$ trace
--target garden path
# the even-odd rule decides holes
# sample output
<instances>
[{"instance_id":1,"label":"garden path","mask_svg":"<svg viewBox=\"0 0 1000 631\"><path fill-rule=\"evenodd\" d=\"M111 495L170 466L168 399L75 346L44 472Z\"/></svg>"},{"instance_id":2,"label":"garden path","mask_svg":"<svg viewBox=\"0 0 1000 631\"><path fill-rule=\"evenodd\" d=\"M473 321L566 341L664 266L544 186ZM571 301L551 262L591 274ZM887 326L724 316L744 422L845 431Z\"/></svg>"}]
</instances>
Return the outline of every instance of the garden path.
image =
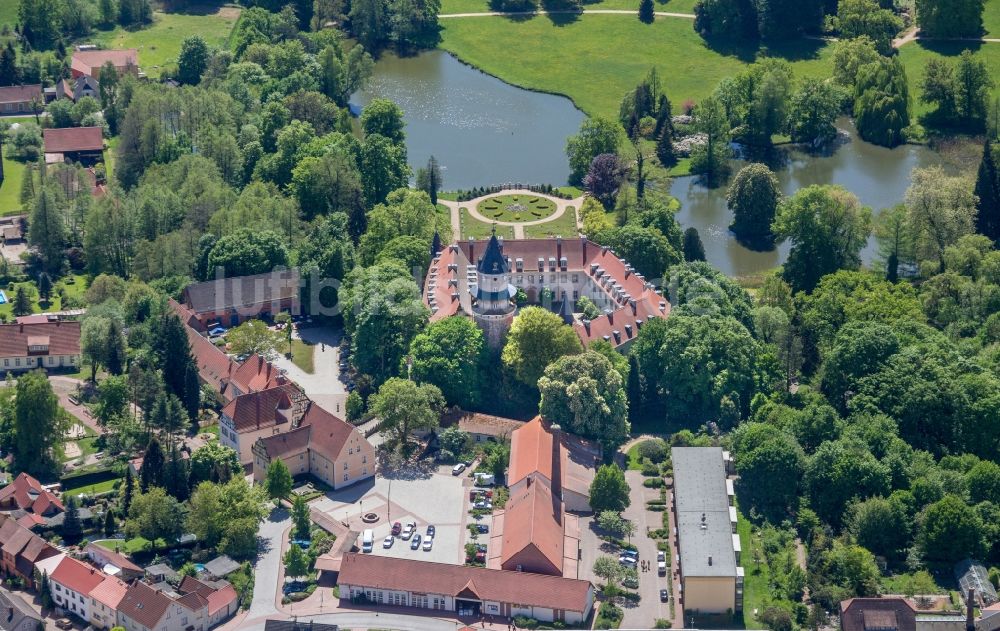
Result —
<instances>
[{"instance_id":1,"label":"garden path","mask_svg":"<svg viewBox=\"0 0 1000 631\"><path fill-rule=\"evenodd\" d=\"M439 202L450 209L453 239L457 242L461 239L459 208L465 207L470 217L489 225L508 226L513 228L515 239L525 239L524 227L544 224L558 219L567 211L569 207L580 208L584 199L583 195L571 200L562 199L524 189L505 189L498 192L461 202L439 199ZM478 204L489 198L508 194L519 195L531 195L552 201L556 206L556 211L548 217L532 221L517 222L499 221L488 218L478 211Z\"/></svg>"}]
</instances>

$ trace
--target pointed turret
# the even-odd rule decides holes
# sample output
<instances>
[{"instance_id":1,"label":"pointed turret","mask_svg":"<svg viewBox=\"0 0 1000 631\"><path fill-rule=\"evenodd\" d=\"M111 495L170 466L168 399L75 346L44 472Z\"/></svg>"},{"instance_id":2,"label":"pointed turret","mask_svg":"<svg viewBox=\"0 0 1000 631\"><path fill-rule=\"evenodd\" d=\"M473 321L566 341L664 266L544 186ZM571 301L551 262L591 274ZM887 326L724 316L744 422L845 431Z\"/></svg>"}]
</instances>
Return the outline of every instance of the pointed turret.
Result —
<instances>
[{"instance_id":1,"label":"pointed turret","mask_svg":"<svg viewBox=\"0 0 1000 631\"><path fill-rule=\"evenodd\" d=\"M477 269L480 274L490 274L497 275L509 273L509 266L503 254L499 240L496 235L496 228L494 224L493 232L482 259L479 261Z\"/></svg>"}]
</instances>

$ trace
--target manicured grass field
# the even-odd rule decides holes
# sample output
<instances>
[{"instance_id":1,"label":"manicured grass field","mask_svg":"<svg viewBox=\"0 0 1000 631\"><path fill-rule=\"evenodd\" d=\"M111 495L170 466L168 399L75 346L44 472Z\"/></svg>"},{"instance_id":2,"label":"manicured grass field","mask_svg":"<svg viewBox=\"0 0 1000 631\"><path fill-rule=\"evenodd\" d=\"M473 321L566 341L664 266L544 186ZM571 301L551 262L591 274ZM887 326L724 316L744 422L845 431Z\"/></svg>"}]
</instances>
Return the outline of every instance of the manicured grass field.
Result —
<instances>
[{"instance_id":1,"label":"manicured grass field","mask_svg":"<svg viewBox=\"0 0 1000 631\"><path fill-rule=\"evenodd\" d=\"M737 530L739 535L742 551L741 558L746 559L743 563L745 568L744 589L744 606L743 610L744 624L743 628L763 628L759 620L754 617L753 612L763 610L763 604L770 599L769 588L770 580L769 571L759 537L753 536L751 523L746 519L742 512L738 512ZM759 565L754 561L755 557L760 559ZM758 550L758 554L754 556L754 550Z\"/></svg>"},{"instance_id":2,"label":"manicured grass field","mask_svg":"<svg viewBox=\"0 0 1000 631\"><path fill-rule=\"evenodd\" d=\"M314 353L315 349L313 344L309 344L297 339L292 339L292 360L294 364L305 372L311 374L314 372Z\"/></svg>"},{"instance_id":3,"label":"manicured grass field","mask_svg":"<svg viewBox=\"0 0 1000 631\"><path fill-rule=\"evenodd\" d=\"M479 239L485 239L490 237L493 228L492 224L482 222L470 216L466 208L462 207L460 213L461 228L460 233L463 240L472 237ZM513 239L513 227L509 226L497 226L496 229L498 237Z\"/></svg>"},{"instance_id":4,"label":"manicured grass field","mask_svg":"<svg viewBox=\"0 0 1000 631\"><path fill-rule=\"evenodd\" d=\"M9 215L21 213L20 192L23 178L26 172L26 167L24 163L10 159L3 157L4 179L0 187L0 215Z\"/></svg>"},{"instance_id":5,"label":"manicured grass field","mask_svg":"<svg viewBox=\"0 0 1000 631\"><path fill-rule=\"evenodd\" d=\"M532 226L524 226L525 238L541 238L558 236L567 237L575 237L578 233L576 223L576 209L572 206L568 206L563 215L557 219L543 224Z\"/></svg>"},{"instance_id":6,"label":"manicured grass field","mask_svg":"<svg viewBox=\"0 0 1000 631\"><path fill-rule=\"evenodd\" d=\"M117 478L82 487L64 490L63 494L67 496L78 496L83 494L90 495L95 495L112 491L115 489L115 485L120 482L120 479Z\"/></svg>"},{"instance_id":7,"label":"manicured grass field","mask_svg":"<svg viewBox=\"0 0 1000 631\"><path fill-rule=\"evenodd\" d=\"M55 283L48 303L38 302L37 287L34 282L15 283L12 290L5 286L1 288L7 296L7 302L0 306L0 315L5 316L9 322L13 320L12 304L14 299L17 286L22 284L28 287L32 295L32 313L38 313L48 311L57 311L62 309L61 301L57 292L60 287L64 288L67 297L80 297L86 288L85 277L80 275L71 275Z\"/></svg>"},{"instance_id":8,"label":"manicured grass field","mask_svg":"<svg viewBox=\"0 0 1000 631\"><path fill-rule=\"evenodd\" d=\"M934 58L944 58L954 62L964 49L968 48L974 51L976 55L985 60L991 76L996 77L1000 71L1000 43L944 42L932 42L918 41L904 46L899 50L900 58L907 72L910 92L913 99L913 114L919 116L933 109L930 105L921 103L919 98L922 91L920 86L927 63ZM1000 0L991 0L993 7L1000 12ZM993 92L992 98L1000 96L1000 86L995 86ZM998 30L1000 30L1000 19L998 19Z\"/></svg>"},{"instance_id":9,"label":"manicured grass field","mask_svg":"<svg viewBox=\"0 0 1000 631\"><path fill-rule=\"evenodd\" d=\"M984 27L988 37L996 38L1000 36L1000 0L986 0L984 13L983 17L984 21Z\"/></svg>"},{"instance_id":10,"label":"manicured grass field","mask_svg":"<svg viewBox=\"0 0 1000 631\"><path fill-rule=\"evenodd\" d=\"M556 204L550 200L536 196L518 195L504 195L487 198L478 204L477 209L479 213L491 219L506 222L526 222L544 219L552 215L556 210Z\"/></svg>"},{"instance_id":11,"label":"manicured grass field","mask_svg":"<svg viewBox=\"0 0 1000 631\"><path fill-rule=\"evenodd\" d=\"M110 48L138 48L139 65L151 77L158 77L164 64L176 62L184 38L195 35L201 35L212 48L221 48L226 46L231 31L238 19L239 9L228 7L222 7L215 13L210 14L154 13L154 24L147 28L135 31L129 31L118 27L110 31L98 31L87 41L94 41Z\"/></svg>"},{"instance_id":12,"label":"manicured grass field","mask_svg":"<svg viewBox=\"0 0 1000 631\"><path fill-rule=\"evenodd\" d=\"M749 62L769 54L791 60L798 78L825 78L831 74L830 52L824 41L800 40L769 50L734 46L729 50L722 51L711 48L696 34L689 20L663 17L651 25L616 15L586 15L560 25L545 15L517 21L502 17L442 19L442 47L466 62L513 84L537 90L567 95L584 111L592 115L617 116L622 96L641 81L653 64L658 67L666 91L677 109L687 99L700 100L710 94L721 79L739 72ZM608 42L616 42L613 53L609 51Z\"/></svg>"}]
</instances>

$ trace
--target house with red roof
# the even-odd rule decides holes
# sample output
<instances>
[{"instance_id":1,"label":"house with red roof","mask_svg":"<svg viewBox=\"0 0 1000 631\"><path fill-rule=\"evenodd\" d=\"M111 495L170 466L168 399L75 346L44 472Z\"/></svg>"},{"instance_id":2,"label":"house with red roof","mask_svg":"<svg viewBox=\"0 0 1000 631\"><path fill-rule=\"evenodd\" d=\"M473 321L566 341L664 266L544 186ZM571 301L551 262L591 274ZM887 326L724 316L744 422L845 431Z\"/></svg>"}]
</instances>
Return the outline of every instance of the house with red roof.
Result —
<instances>
[{"instance_id":1,"label":"house with red roof","mask_svg":"<svg viewBox=\"0 0 1000 631\"><path fill-rule=\"evenodd\" d=\"M51 369L68 368L76 369L80 363L81 352L80 345L81 325L79 321L57 320L53 321L0 325L0 370L7 372L19 372L39 368Z\"/></svg>"},{"instance_id":2,"label":"house with red roof","mask_svg":"<svg viewBox=\"0 0 1000 631\"><path fill-rule=\"evenodd\" d=\"M43 130L43 144L46 163L62 162L79 163L85 166L90 166L103 161L104 141L102 128L97 126L85 127L52 128Z\"/></svg>"},{"instance_id":3,"label":"house with red roof","mask_svg":"<svg viewBox=\"0 0 1000 631\"><path fill-rule=\"evenodd\" d=\"M305 394L290 382L258 391L253 391L236 397L224 406L220 414L220 443L233 449L239 454L242 463L251 463L253 459L252 451L254 443L260 438L286 432L297 426L304 414L309 402Z\"/></svg>"},{"instance_id":4,"label":"house with red roof","mask_svg":"<svg viewBox=\"0 0 1000 631\"><path fill-rule=\"evenodd\" d=\"M310 403L298 427L284 433L258 438L253 447L253 473L255 481L260 482L265 479L268 467L273 459L280 458L286 465L293 476L312 475L329 486L338 489L375 476L375 455L373 446L356 427L330 413L315 403Z\"/></svg>"},{"instance_id":5,"label":"house with red roof","mask_svg":"<svg viewBox=\"0 0 1000 631\"><path fill-rule=\"evenodd\" d=\"M203 581L186 576L176 590L158 585L152 586L141 581L134 581L128 588L118 606L117 626L123 627L128 631L205 631L232 616L238 610L238 597L232 585L225 581Z\"/></svg>"},{"instance_id":6,"label":"house with red roof","mask_svg":"<svg viewBox=\"0 0 1000 631\"><path fill-rule=\"evenodd\" d=\"M53 599L56 605L66 611L73 614L86 621L91 621L92 610L98 609L96 602L92 603L90 595L93 590L103 583L107 576L102 572L94 567L65 555L49 575L49 579Z\"/></svg>"},{"instance_id":7,"label":"house with red roof","mask_svg":"<svg viewBox=\"0 0 1000 631\"><path fill-rule=\"evenodd\" d=\"M189 285L183 290L183 303L204 327L209 328L215 325L230 327L252 318L269 318L281 312L287 312L293 315L300 315L300 277L297 269L284 269L256 275L220 278Z\"/></svg>"},{"instance_id":8,"label":"house with red roof","mask_svg":"<svg viewBox=\"0 0 1000 631\"><path fill-rule=\"evenodd\" d=\"M0 515L0 572L5 576L18 577L25 581L29 586L33 587L35 580L35 570L38 563L60 554L58 550L9 515Z\"/></svg>"},{"instance_id":9,"label":"house with red roof","mask_svg":"<svg viewBox=\"0 0 1000 631\"><path fill-rule=\"evenodd\" d=\"M70 66L71 78L75 79L84 76L99 78L101 69L106 63L110 62L120 76L128 73L138 77L139 71L137 49L113 49L109 50L77 50L73 53Z\"/></svg>"},{"instance_id":10,"label":"house with red roof","mask_svg":"<svg viewBox=\"0 0 1000 631\"><path fill-rule=\"evenodd\" d=\"M0 113L7 115L19 113L34 113L36 106L40 113L44 108L45 102L41 84L10 86L0 87Z\"/></svg>"},{"instance_id":11,"label":"house with red roof","mask_svg":"<svg viewBox=\"0 0 1000 631\"><path fill-rule=\"evenodd\" d=\"M54 494L46 489L38 480L26 473L22 472L17 476L13 482L0 490L0 510L7 511L22 510L43 517L49 517L65 510L64 506L59 498Z\"/></svg>"}]
</instances>

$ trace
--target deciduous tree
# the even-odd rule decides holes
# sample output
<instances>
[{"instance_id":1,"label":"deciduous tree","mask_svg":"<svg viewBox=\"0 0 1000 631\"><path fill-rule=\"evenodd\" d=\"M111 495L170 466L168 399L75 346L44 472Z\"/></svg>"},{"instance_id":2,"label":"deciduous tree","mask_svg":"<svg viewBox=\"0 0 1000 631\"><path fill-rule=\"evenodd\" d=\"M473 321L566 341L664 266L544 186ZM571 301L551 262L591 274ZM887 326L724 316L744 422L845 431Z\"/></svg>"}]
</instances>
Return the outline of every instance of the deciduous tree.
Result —
<instances>
[{"instance_id":1,"label":"deciduous tree","mask_svg":"<svg viewBox=\"0 0 1000 631\"><path fill-rule=\"evenodd\" d=\"M392 378L385 382L371 398L369 404L372 413L381 419L381 428L389 434L404 454L408 453L408 441L412 432L418 430L429 430L437 427L444 402L441 392L436 386L429 384L417 384L406 379Z\"/></svg>"},{"instance_id":2,"label":"deciduous tree","mask_svg":"<svg viewBox=\"0 0 1000 631\"><path fill-rule=\"evenodd\" d=\"M598 514L605 511L619 513L630 505L629 486L625 479L623 471L617 466L613 464L606 464L599 467L591 484L589 492L589 502L592 510Z\"/></svg>"},{"instance_id":3,"label":"deciduous tree","mask_svg":"<svg viewBox=\"0 0 1000 631\"><path fill-rule=\"evenodd\" d=\"M539 410L543 417L576 434L599 440L607 451L618 447L628 434L627 405L623 378L607 358L597 352L589 351L582 354L561 357L547 367L538 382L541 399Z\"/></svg>"},{"instance_id":4,"label":"deciduous tree","mask_svg":"<svg viewBox=\"0 0 1000 631\"><path fill-rule=\"evenodd\" d=\"M534 387L548 365L563 356L579 353L582 347L576 333L555 314L538 307L528 307L521 310L513 322L501 355L505 367L510 370L519 381L527 385Z\"/></svg>"}]
</instances>

